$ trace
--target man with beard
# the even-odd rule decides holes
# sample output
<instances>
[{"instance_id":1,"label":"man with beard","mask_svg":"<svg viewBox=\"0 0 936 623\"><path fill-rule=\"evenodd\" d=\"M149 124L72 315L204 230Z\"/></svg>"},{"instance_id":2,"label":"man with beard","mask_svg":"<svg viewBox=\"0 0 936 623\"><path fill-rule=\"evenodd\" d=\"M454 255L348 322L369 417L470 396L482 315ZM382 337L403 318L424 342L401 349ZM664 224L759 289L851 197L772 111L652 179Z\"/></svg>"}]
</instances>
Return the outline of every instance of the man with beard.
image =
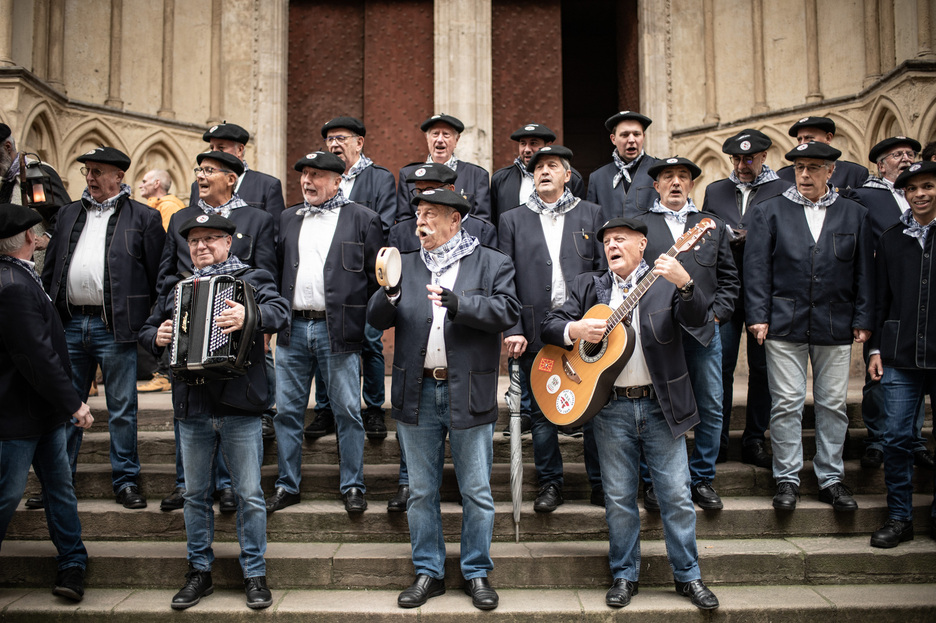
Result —
<instances>
[{"instance_id":1,"label":"man with beard","mask_svg":"<svg viewBox=\"0 0 936 623\"><path fill-rule=\"evenodd\" d=\"M633 111L622 111L606 119L605 126L610 133L610 139L614 147L611 162L594 171L589 178L587 200L601 205L604 220L626 215L631 216L648 210L658 196L653 187L653 181L647 172L657 160L644 152L645 131L653 120L641 114Z\"/></svg>"}]
</instances>

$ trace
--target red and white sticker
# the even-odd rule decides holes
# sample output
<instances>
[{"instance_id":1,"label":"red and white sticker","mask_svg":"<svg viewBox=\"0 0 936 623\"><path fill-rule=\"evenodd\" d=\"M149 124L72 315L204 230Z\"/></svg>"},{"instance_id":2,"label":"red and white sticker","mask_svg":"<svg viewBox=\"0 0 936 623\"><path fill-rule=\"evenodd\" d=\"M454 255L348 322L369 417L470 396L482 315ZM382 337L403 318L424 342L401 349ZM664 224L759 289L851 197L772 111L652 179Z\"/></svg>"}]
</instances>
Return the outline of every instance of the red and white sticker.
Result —
<instances>
[{"instance_id":1,"label":"red and white sticker","mask_svg":"<svg viewBox=\"0 0 936 623\"><path fill-rule=\"evenodd\" d=\"M546 386L547 392L551 394L555 394L559 389L561 385L561 380L559 376L554 374L549 377L547 381Z\"/></svg>"},{"instance_id":2,"label":"red and white sticker","mask_svg":"<svg viewBox=\"0 0 936 623\"><path fill-rule=\"evenodd\" d=\"M539 364L538 370L544 372L551 372L553 368L554 364L554 360L550 359L542 358Z\"/></svg>"},{"instance_id":3,"label":"red and white sticker","mask_svg":"<svg viewBox=\"0 0 936 623\"><path fill-rule=\"evenodd\" d=\"M559 413L564 415L570 412L574 405L575 401L575 396L572 390L566 389L559 393L556 400L556 408Z\"/></svg>"}]
</instances>

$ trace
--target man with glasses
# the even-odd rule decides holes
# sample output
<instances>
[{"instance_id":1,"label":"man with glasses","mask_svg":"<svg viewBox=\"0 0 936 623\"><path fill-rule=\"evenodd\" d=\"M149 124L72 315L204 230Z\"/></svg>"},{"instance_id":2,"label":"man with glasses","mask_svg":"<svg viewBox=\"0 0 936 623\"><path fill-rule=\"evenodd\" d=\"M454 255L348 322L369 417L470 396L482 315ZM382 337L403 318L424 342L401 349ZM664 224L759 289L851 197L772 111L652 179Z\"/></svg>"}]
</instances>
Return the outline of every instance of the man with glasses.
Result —
<instances>
[{"instance_id":1,"label":"man with glasses","mask_svg":"<svg viewBox=\"0 0 936 623\"><path fill-rule=\"evenodd\" d=\"M742 277L744 248L747 225L743 223L750 207L789 188L791 184L778 178L777 174L766 164L767 152L773 142L764 134L754 129L745 129L724 141L722 151L727 155L732 167L730 176L707 185L702 211L714 213L723 219L728 227L729 241L738 275ZM766 357L763 347L750 338L747 342L748 382L745 424L742 440L742 462L764 468L771 468L771 458L766 449L765 433L769 424L771 399L767 379ZM722 348L723 417L718 462L726 461L728 455L730 423L733 401L734 375L739 355L740 342L744 329L744 286L742 278L742 288L736 300L734 311L728 318L719 318L719 331Z\"/></svg>"},{"instance_id":2,"label":"man with glasses","mask_svg":"<svg viewBox=\"0 0 936 623\"><path fill-rule=\"evenodd\" d=\"M138 331L145 321L156 298L157 273L165 236L159 213L145 205L130 199L131 188L122 181L131 159L114 147L97 147L78 157L87 185L80 200L62 207L58 214L55 232L48 246L42 281L64 324L75 389L81 401L86 401L98 365L102 367L107 406L113 488L117 502L130 509L146 508L147 503L138 486L140 463L137 451L137 401L136 380ZM67 449L73 476L82 439L82 429L70 426L67 435Z\"/></svg>"},{"instance_id":3,"label":"man with glasses","mask_svg":"<svg viewBox=\"0 0 936 623\"><path fill-rule=\"evenodd\" d=\"M877 165L879 176L868 178L863 187L857 189L852 192L853 197L868 209L876 251L882 232L899 223L901 218L910 208L903 189L895 187L895 182L899 175L910 167L921 147L920 143L912 138L897 136L884 139L872 147L869 153L869 160ZM887 429L883 386L868 373L863 390L862 417L868 432L861 461L862 468L878 469L884 461L884 440ZM917 413L915 433L913 443L913 458L915 466L933 471L934 461L928 450L922 431L924 419L924 407L921 400ZM870 347L866 345L863 352L866 365L870 357Z\"/></svg>"},{"instance_id":4,"label":"man with glasses","mask_svg":"<svg viewBox=\"0 0 936 623\"><path fill-rule=\"evenodd\" d=\"M231 253L251 267L263 269L275 276L276 268L273 218L269 213L246 204L234 190L244 170L242 161L237 157L221 150L199 153L196 158L199 166L195 168L196 186L199 196L195 203L173 214L170 220L159 271L159 296L169 296L177 275L192 274L192 262L189 247L180 230L181 226L193 218L205 214L217 214L233 222L237 229L233 237ZM185 489L185 477L177 424L176 427L176 482L173 492L161 501L161 510L170 511L182 508ZM217 488L220 492L220 511L227 513L235 512L237 505L228 470L223 458L219 454Z\"/></svg>"},{"instance_id":5,"label":"man with glasses","mask_svg":"<svg viewBox=\"0 0 936 623\"><path fill-rule=\"evenodd\" d=\"M797 139L797 145L813 141L831 145L836 131L836 124L831 118L813 116L809 116L800 119L789 128L789 135ZM868 168L852 161L838 160L835 166L835 171L830 181L833 187L842 190L847 188L856 189L861 187L868 178ZM795 173L793 165L781 168L777 173L780 178L792 184L794 183Z\"/></svg>"},{"instance_id":6,"label":"man with glasses","mask_svg":"<svg viewBox=\"0 0 936 623\"><path fill-rule=\"evenodd\" d=\"M802 421L807 381L807 363L812 363L816 445L813 465L820 489L819 501L830 504L836 512L854 512L859 507L844 483L843 449L849 423L846 406L852 342L867 342L873 323L873 240L866 208L840 195L828 184L841 152L822 142L802 143L785 155L795 165L796 186L754 206L746 220L749 231L744 257L745 309L750 338L765 345L768 376L772 400L770 426L774 477L778 488L772 504L777 511L793 511L797 503L803 459Z\"/></svg>"}]
</instances>

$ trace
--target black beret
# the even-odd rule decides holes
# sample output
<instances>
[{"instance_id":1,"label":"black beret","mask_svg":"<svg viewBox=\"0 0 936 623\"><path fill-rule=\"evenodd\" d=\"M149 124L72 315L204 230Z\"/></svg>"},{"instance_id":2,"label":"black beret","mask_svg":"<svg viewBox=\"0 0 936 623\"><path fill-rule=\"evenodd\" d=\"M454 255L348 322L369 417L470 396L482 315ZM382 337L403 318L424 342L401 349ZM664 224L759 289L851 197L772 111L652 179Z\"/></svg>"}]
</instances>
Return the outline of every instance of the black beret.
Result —
<instances>
[{"instance_id":1,"label":"black beret","mask_svg":"<svg viewBox=\"0 0 936 623\"><path fill-rule=\"evenodd\" d=\"M597 237L599 241L603 242L603 237L606 230L619 227L624 227L640 233L646 236L648 231L647 225L643 221L636 219L624 217L616 217L605 222L597 232Z\"/></svg>"},{"instance_id":2,"label":"black beret","mask_svg":"<svg viewBox=\"0 0 936 623\"><path fill-rule=\"evenodd\" d=\"M531 173L535 170L536 164L541 157L548 156L554 156L565 159L569 161L573 158L573 152L567 147L560 145L547 145L542 148L533 154L526 166L526 170Z\"/></svg>"},{"instance_id":3,"label":"black beret","mask_svg":"<svg viewBox=\"0 0 936 623\"><path fill-rule=\"evenodd\" d=\"M869 153L869 160L876 163L881 156L888 152L893 148L899 145L909 145L916 153L920 152L922 146L917 140L903 136L896 136L882 140L872 147Z\"/></svg>"},{"instance_id":4,"label":"black beret","mask_svg":"<svg viewBox=\"0 0 936 623\"><path fill-rule=\"evenodd\" d=\"M760 153L767 150L772 144L771 139L761 132L753 129L745 129L728 139L723 143L722 152L731 155L746 155Z\"/></svg>"},{"instance_id":5,"label":"black beret","mask_svg":"<svg viewBox=\"0 0 936 623\"><path fill-rule=\"evenodd\" d=\"M427 119L420 125L420 129L425 132L433 125L438 122L444 122L451 126L459 133L464 132L464 124L458 119L452 116L445 114L438 114L432 116Z\"/></svg>"},{"instance_id":6,"label":"black beret","mask_svg":"<svg viewBox=\"0 0 936 623\"><path fill-rule=\"evenodd\" d=\"M0 123L0 142L4 141L11 136L11 129L7 124Z\"/></svg>"},{"instance_id":7,"label":"black beret","mask_svg":"<svg viewBox=\"0 0 936 623\"><path fill-rule=\"evenodd\" d=\"M233 155L226 152L214 151L208 151L197 154L196 159L199 165L206 159L211 159L221 163L238 176L244 173L244 164L240 159Z\"/></svg>"},{"instance_id":8,"label":"black beret","mask_svg":"<svg viewBox=\"0 0 936 623\"><path fill-rule=\"evenodd\" d=\"M94 162L113 165L122 170L125 171L130 167L131 159L126 154L112 147L107 147L103 146L91 150L77 157L76 160L81 163Z\"/></svg>"},{"instance_id":9,"label":"black beret","mask_svg":"<svg viewBox=\"0 0 936 623\"><path fill-rule=\"evenodd\" d=\"M357 118L346 116L341 116L330 120L322 126L321 133L322 137L326 138L328 131L333 129L340 128L348 129L355 134L364 137L366 134L366 129L363 122Z\"/></svg>"},{"instance_id":10,"label":"black beret","mask_svg":"<svg viewBox=\"0 0 936 623\"><path fill-rule=\"evenodd\" d=\"M915 162L907 169L902 172L897 178L894 183L894 188L904 188L908 183L910 179L918 175L929 174L936 175L936 162L931 161Z\"/></svg>"},{"instance_id":11,"label":"black beret","mask_svg":"<svg viewBox=\"0 0 936 623\"><path fill-rule=\"evenodd\" d=\"M517 141L524 137L540 138L546 142L552 142L556 140L556 136L553 131L544 125L533 123L528 123L510 135L510 140Z\"/></svg>"},{"instance_id":12,"label":"black beret","mask_svg":"<svg viewBox=\"0 0 936 623\"><path fill-rule=\"evenodd\" d=\"M236 226L231 220L216 214L201 214L186 221L178 230L180 235L186 239L191 230L197 228L202 228L215 229L223 231L229 235L233 235L236 230Z\"/></svg>"},{"instance_id":13,"label":"black beret","mask_svg":"<svg viewBox=\"0 0 936 623\"><path fill-rule=\"evenodd\" d=\"M331 152L323 151L316 151L307 154L295 163L294 168L297 171L302 172L305 167L309 167L322 170L331 171L342 175L345 171L345 163L341 158Z\"/></svg>"},{"instance_id":14,"label":"black beret","mask_svg":"<svg viewBox=\"0 0 936 623\"><path fill-rule=\"evenodd\" d=\"M691 179L695 179L702 173L701 168L694 163L689 159L677 156L658 161L648 169L648 175L655 180L664 169L677 166L685 166L691 172Z\"/></svg>"},{"instance_id":15,"label":"black beret","mask_svg":"<svg viewBox=\"0 0 936 623\"><path fill-rule=\"evenodd\" d=\"M644 130L652 123L651 119L639 113L632 111L620 111L606 120L605 125L609 132L614 133L616 127L621 121L630 120L636 120L641 124Z\"/></svg>"},{"instance_id":16,"label":"black beret","mask_svg":"<svg viewBox=\"0 0 936 623\"><path fill-rule=\"evenodd\" d=\"M446 206L456 209L463 218L470 210L470 205L466 199L460 194L454 191L442 188L443 189L433 189L421 191L415 195L411 203L416 206L421 202L427 202L433 204Z\"/></svg>"},{"instance_id":17,"label":"black beret","mask_svg":"<svg viewBox=\"0 0 936 623\"><path fill-rule=\"evenodd\" d=\"M411 183L419 181L423 181L434 182L444 184L454 184L457 178L457 173L445 164L435 163L423 163L407 175L405 181Z\"/></svg>"},{"instance_id":18,"label":"black beret","mask_svg":"<svg viewBox=\"0 0 936 623\"><path fill-rule=\"evenodd\" d=\"M33 226L41 222L42 218L39 213L25 206L7 203L5 204L0 204L0 239L9 238L27 230Z\"/></svg>"},{"instance_id":19,"label":"black beret","mask_svg":"<svg viewBox=\"0 0 936 623\"><path fill-rule=\"evenodd\" d=\"M245 144L249 141L249 134L246 129L238 125L225 122L221 124L212 126L203 135L203 140L207 142L214 138L219 139L231 140L238 143Z\"/></svg>"},{"instance_id":20,"label":"black beret","mask_svg":"<svg viewBox=\"0 0 936 623\"><path fill-rule=\"evenodd\" d=\"M842 152L825 143L816 141L811 141L801 144L795 147L784 156L788 161L794 161L799 158L811 158L834 161L841 157Z\"/></svg>"},{"instance_id":21,"label":"black beret","mask_svg":"<svg viewBox=\"0 0 936 623\"><path fill-rule=\"evenodd\" d=\"M825 117L808 116L800 119L790 127L788 134L792 137L796 137L800 128L805 127L814 127L834 135L836 131L836 126L833 120Z\"/></svg>"}]
</instances>

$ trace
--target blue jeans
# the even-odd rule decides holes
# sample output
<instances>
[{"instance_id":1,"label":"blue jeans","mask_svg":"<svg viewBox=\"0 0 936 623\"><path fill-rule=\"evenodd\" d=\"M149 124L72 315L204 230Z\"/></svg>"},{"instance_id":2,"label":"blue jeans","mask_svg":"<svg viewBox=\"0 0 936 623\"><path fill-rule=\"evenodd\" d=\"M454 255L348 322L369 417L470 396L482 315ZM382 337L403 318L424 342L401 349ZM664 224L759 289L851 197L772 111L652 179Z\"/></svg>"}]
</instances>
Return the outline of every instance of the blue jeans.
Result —
<instances>
[{"instance_id":1,"label":"blue jeans","mask_svg":"<svg viewBox=\"0 0 936 623\"><path fill-rule=\"evenodd\" d=\"M365 324L364 340L361 353L362 371L362 387L361 394L366 408L382 409L385 401L385 362L383 352L382 336L383 332L373 327L369 324ZM318 411L331 408L324 380L319 370L315 373L315 409Z\"/></svg>"},{"instance_id":2,"label":"blue jeans","mask_svg":"<svg viewBox=\"0 0 936 623\"><path fill-rule=\"evenodd\" d=\"M175 455L176 477L176 487L185 488L184 462L182 456L182 448L179 427L180 420L174 418ZM220 451L216 458L215 489L220 490L232 487L230 472Z\"/></svg>"},{"instance_id":3,"label":"blue jeans","mask_svg":"<svg viewBox=\"0 0 936 623\"><path fill-rule=\"evenodd\" d=\"M639 580L640 558L640 521L637 497L639 481L639 457L642 451L646 456L655 491L660 503L667 555L675 580L685 582L701 578L695 535L696 515L690 495L690 480L684 436L674 439L656 398L631 399L614 397L593 419L606 502L606 519L609 527L610 547L609 554L610 568L614 579Z\"/></svg>"},{"instance_id":4,"label":"blue jeans","mask_svg":"<svg viewBox=\"0 0 936 623\"><path fill-rule=\"evenodd\" d=\"M59 570L76 566L85 569L88 556L81 538L81 528L71 471L66 450L66 428L73 424L64 424L41 436L14 440L0 440L0 546L4 538L9 524L25 490L31 464L42 486L46 521L50 536L57 550L57 565Z\"/></svg>"},{"instance_id":5,"label":"blue jeans","mask_svg":"<svg viewBox=\"0 0 936 623\"><path fill-rule=\"evenodd\" d=\"M843 480L844 473L843 452L848 423L846 405L851 345L824 346L769 340L765 341L772 400L770 428L773 454L773 475L777 483L790 482L799 485L799 473L803 466L802 416L806 393L807 362L811 360L813 371L813 394L815 409L816 453L813 460L814 470L821 489Z\"/></svg>"},{"instance_id":6,"label":"blue jeans","mask_svg":"<svg viewBox=\"0 0 936 623\"><path fill-rule=\"evenodd\" d=\"M87 315L76 315L65 322L64 328L72 369L73 386L81 399L86 401L98 364L102 368L106 401L109 416L110 450L113 490L116 494L128 486L137 484L140 471L140 463L137 451L137 395L136 384L137 346L135 342L117 343L101 318ZM67 450L73 476L76 469L82 438L82 429L70 425L67 434Z\"/></svg>"},{"instance_id":7,"label":"blue jeans","mask_svg":"<svg viewBox=\"0 0 936 623\"><path fill-rule=\"evenodd\" d=\"M274 485L298 494L301 479L302 435L305 412L308 405L313 377L317 368L322 371L336 423L340 455L340 490L342 494L355 487L365 491L363 473L363 454L365 434L361 416L359 387L360 369L359 353L332 353L330 346L326 321L293 318L290 343L277 345L276 384L278 414L274 421L278 450L279 477Z\"/></svg>"},{"instance_id":8,"label":"blue jeans","mask_svg":"<svg viewBox=\"0 0 936 623\"><path fill-rule=\"evenodd\" d=\"M868 432L863 446L867 449L872 448L883 452L888 423L885 412L886 408L885 403L884 389L880 381L873 381L866 372L861 408L862 418ZM927 450L927 443L922 432L925 415L923 393L920 393L920 400L917 410L913 447L914 451ZM868 365L870 346L865 342L863 352L865 365Z\"/></svg>"},{"instance_id":9,"label":"blue jeans","mask_svg":"<svg viewBox=\"0 0 936 623\"><path fill-rule=\"evenodd\" d=\"M936 397L936 370L898 369L885 367L881 383L884 393L884 402L887 426L884 441L884 471L889 517L902 521L912 521L913 465L913 453L916 449L918 407L926 394L930 395L931 405ZM931 511L936 523L936 493ZM934 484L936 484L936 473L934 473Z\"/></svg>"},{"instance_id":10,"label":"blue jeans","mask_svg":"<svg viewBox=\"0 0 936 623\"><path fill-rule=\"evenodd\" d=\"M440 506L440 493L445 455L445 439L448 434L454 468L463 504L460 565L465 580L487 576L493 567L490 551L495 514L490 482L493 459L493 441L494 423L463 429L451 429L448 382L427 379L423 383L419 407L419 421L417 425L397 423L397 433L406 447L409 471L410 491L407 513L415 572L439 579L444 578L445 547Z\"/></svg>"},{"instance_id":11,"label":"blue jeans","mask_svg":"<svg viewBox=\"0 0 936 623\"><path fill-rule=\"evenodd\" d=\"M689 466L692 484L712 481L716 474L715 462L719 452L721 439L723 412L722 355L722 345L718 323L715 323L715 334L708 346L702 346L694 337L683 329L682 339L686 362L695 398L700 416L700 422L694 429L694 448L689 460Z\"/></svg>"},{"instance_id":12,"label":"blue jeans","mask_svg":"<svg viewBox=\"0 0 936 623\"><path fill-rule=\"evenodd\" d=\"M765 348L749 336L746 349L749 372L748 381L745 426L742 437L742 446L748 446L758 442L765 443L765 435L770 421L771 397L768 380ZM719 324L722 352L722 382L723 390L721 446L727 449L729 442L730 421L733 402L734 376L738 358L741 338L745 329L743 318L732 318Z\"/></svg>"},{"instance_id":13,"label":"blue jeans","mask_svg":"<svg viewBox=\"0 0 936 623\"><path fill-rule=\"evenodd\" d=\"M260 469L262 454L261 420L259 416L214 416L207 414L191 414L184 420L178 420L183 453L184 470L187 475L184 511L187 540L188 561L198 570L210 572L214 558L212 546L214 534L213 492L216 461L219 452L231 467L232 484L236 494L236 531L241 550L239 559L245 578L266 575L264 555L266 550L266 510L260 482Z\"/></svg>"}]
</instances>

